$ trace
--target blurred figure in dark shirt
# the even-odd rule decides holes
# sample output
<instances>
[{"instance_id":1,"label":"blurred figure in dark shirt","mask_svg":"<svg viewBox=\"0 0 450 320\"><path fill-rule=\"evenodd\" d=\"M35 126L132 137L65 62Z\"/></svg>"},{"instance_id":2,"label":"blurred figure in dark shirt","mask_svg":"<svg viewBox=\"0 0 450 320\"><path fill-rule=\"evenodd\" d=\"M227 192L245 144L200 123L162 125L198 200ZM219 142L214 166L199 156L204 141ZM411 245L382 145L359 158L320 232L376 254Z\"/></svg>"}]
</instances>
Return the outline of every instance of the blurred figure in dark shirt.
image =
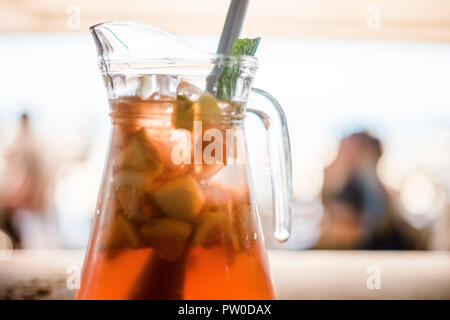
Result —
<instances>
[{"instance_id":1,"label":"blurred figure in dark shirt","mask_svg":"<svg viewBox=\"0 0 450 320\"><path fill-rule=\"evenodd\" d=\"M365 132L359 132L342 139L336 159L324 170L324 183L322 191L322 200L324 208L324 215L322 227L322 236L316 247L327 249L408 249L408 245L405 240L393 225L393 208L388 192L381 182L377 174L376 168L383 151L380 140Z\"/></svg>"}]
</instances>

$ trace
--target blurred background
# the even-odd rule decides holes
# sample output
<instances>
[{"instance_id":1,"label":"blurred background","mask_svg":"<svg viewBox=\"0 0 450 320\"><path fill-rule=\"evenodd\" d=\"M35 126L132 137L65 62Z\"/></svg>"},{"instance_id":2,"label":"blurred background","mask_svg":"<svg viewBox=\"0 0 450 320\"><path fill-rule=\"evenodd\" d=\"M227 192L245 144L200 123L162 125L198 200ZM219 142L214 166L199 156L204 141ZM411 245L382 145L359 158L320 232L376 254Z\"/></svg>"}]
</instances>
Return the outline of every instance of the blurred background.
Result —
<instances>
[{"instance_id":1,"label":"blurred background","mask_svg":"<svg viewBox=\"0 0 450 320\"><path fill-rule=\"evenodd\" d=\"M450 70L450 1L444 0L279 0L251 0L242 36L261 36L262 40L256 55L261 63L254 85L270 92L280 101L287 115L292 149L294 202L292 236L284 245L276 244L271 234L272 204L265 145L258 139L263 129L256 119L249 117L247 121L253 173L267 245L272 248L303 249L351 249L450 250L450 91L448 85ZM65 0L3 0L0 4L0 114L0 248L86 248L107 148L110 123L106 95L97 65L94 43L88 32L89 25L111 20L131 20L158 26L178 34L193 45L205 51L216 50L229 2L225 0L150 0L109 1Z\"/></svg>"}]
</instances>

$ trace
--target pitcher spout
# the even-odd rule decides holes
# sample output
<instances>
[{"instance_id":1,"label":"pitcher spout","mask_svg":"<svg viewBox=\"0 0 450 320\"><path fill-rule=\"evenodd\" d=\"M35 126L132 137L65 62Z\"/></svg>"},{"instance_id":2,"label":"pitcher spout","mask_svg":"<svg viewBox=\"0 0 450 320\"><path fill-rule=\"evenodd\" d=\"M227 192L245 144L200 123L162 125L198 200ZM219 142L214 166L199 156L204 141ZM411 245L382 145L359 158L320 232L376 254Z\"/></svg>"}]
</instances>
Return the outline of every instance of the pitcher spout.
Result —
<instances>
[{"instance_id":1,"label":"pitcher spout","mask_svg":"<svg viewBox=\"0 0 450 320\"><path fill-rule=\"evenodd\" d=\"M125 21L123 22L108 22L95 25L89 29L94 39L97 50L98 58L105 61L116 61L120 60L126 62L132 60L172 60L181 58L173 56L175 52L184 58L189 57L194 58L204 57L208 55L194 48L175 35L163 29L148 25Z\"/></svg>"},{"instance_id":2,"label":"pitcher spout","mask_svg":"<svg viewBox=\"0 0 450 320\"><path fill-rule=\"evenodd\" d=\"M103 23L95 25L90 27L90 31L94 39L97 51L98 58L104 60L110 60L113 58L125 58L129 57L129 53L128 48L124 41L118 37L116 30L119 26L123 26L125 23L114 23L111 22L107 23Z\"/></svg>"}]
</instances>

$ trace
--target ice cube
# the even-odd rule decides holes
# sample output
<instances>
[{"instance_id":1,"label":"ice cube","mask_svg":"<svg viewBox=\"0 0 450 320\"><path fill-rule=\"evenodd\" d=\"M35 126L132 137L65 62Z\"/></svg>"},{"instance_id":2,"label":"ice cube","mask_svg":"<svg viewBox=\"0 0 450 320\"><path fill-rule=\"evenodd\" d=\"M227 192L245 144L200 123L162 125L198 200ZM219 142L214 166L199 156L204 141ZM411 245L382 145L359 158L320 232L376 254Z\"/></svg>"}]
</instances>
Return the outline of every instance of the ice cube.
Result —
<instances>
[{"instance_id":1,"label":"ice cube","mask_svg":"<svg viewBox=\"0 0 450 320\"><path fill-rule=\"evenodd\" d=\"M205 92L200 89L192 84L184 80L181 80L177 88L177 95L181 95L187 97L189 100L194 101L198 100L198 98Z\"/></svg>"}]
</instances>

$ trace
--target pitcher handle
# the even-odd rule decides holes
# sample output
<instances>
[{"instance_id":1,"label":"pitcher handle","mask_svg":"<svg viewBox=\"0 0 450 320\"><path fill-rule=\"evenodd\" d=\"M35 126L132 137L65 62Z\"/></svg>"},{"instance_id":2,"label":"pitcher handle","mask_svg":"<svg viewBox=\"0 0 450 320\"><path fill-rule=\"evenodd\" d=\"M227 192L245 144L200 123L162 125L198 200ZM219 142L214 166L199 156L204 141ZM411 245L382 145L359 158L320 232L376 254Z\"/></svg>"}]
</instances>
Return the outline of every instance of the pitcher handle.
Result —
<instances>
[{"instance_id":1,"label":"pitcher handle","mask_svg":"<svg viewBox=\"0 0 450 320\"><path fill-rule=\"evenodd\" d=\"M273 221L273 230L275 238L280 242L284 242L288 240L290 233L291 201L292 197L292 169L290 143L289 136L285 114L279 102L270 94L260 89L252 88L251 92L261 96L268 100L271 104L262 104L256 109L250 108L246 110L256 115L264 124L267 134L267 141L270 161L272 188L273 208L274 212Z\"/></svg>"}]
</instances>

